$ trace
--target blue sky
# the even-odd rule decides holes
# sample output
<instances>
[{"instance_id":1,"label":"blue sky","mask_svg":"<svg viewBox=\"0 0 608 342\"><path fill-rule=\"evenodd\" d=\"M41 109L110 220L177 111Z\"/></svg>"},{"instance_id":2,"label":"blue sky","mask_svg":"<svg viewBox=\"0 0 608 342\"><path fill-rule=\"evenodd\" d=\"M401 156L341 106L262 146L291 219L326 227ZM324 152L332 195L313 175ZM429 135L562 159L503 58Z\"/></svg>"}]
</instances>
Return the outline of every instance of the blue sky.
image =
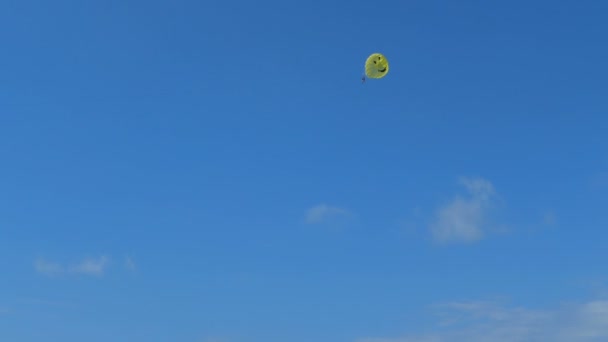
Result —
<instances>
[{"instance_id":1,"label":"blue sky","mask_svg":"<svg viewBox=\"0 0 608 342\"><path fill-rule=\"evenodd\" d=\"M0 4L1 73L0 92L0 341L105 341L272 342L276 341L383 342L522 341L599 341L608 338L607 218L605 214L608 201L607 66L608 3L572 1L382 1L302 2L266 1L17 1ZM386 78L360 83L365 58L374 51L385 54L391 66Z\"/></svg>"}]
</instances>

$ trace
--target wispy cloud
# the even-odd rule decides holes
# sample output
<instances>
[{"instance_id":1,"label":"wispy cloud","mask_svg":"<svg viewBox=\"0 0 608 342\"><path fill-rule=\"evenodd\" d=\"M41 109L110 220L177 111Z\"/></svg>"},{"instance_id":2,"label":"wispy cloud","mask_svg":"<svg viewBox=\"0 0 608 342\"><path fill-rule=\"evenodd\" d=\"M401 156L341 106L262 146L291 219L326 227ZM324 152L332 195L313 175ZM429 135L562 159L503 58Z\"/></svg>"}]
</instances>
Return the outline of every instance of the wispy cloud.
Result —
<instances>
[{"instance_id":1,"label":"wispy cloud","mask_svg":"<svg viewBox=\"0 0 608 342\"><path fill-rule=\"evenodd\" d=\"M553 226L557 224L557 218L556 214L552 211L548 211L543 214L542 222L544 226Z\"/></svg>"},{"instance_id":2,"label":"wispy cloud","mask_svg":"<svg viewBox=\"0 0 608 342\"><path fill-rule=\"evenodd\" d=\"M606 172L601 172L597 173L591 177L591 186L595 188L599 188L602 189L606 187L608 187L608 172L604 171Z\"/></svg>"},{"instance_id":3,"label":"wispy cloud","mask_svg":"<svg viewBox=\"0 0 608 342\"><path fill-rule=\"evenodd\" d=\"M201 342L228 342L228 339L224 338L214 337L206 337L208 338L204 338Z\"/></svg>"},{"instance_id":4,"label":"wispy cloud","mask_svg":"<svg viewBox=\"0 0 608 342\"><path fill-rule=\"evenodd\" d=\"M92 276L103 276L109 262L109 258L106 256L101 256L98 258L86 258L75 264L65 266L59 263L40 259L36 260L34 264L36 271L42 274L51 276L65 274L80 274Z\"/></svg>"},{"instance_id":5,"label":"wispy cloud","mask_svg":"<svg viewBox=\"0 0 608 342\"><path fill-rule=\"evenodd\" d=\"M34 266L37 272L47 275L51 276L63 273L64 271L63 267L58 263L54 262L47 261L42 259L39 259L35 261Z\"/></svg>"},{"instance_id":6,"label":"wispy cloud","mask_svg":"<svg viewBox=\"0 0 608 342\"><path fill-rule=\"evenodd\" d=\"M77 304L68 300L56 299L40 298L30 297L24 297L16 299L20 302L20 305L47 306L51 307L64 308L72 308L77 306Z\"/></svg>"},{"instance_id":7,"label":"wispy cloud","mask_svg":"<svg viewBox=\"0 0 608 342\"><path fill-rule=\"evenodd\" d=\"M308 210L305 218L307 223L312 224L326 223L341 219L351 218L354 215L348 210L343 208L332 206L325 204L320 204L313 207Z\"/></svg>"},{"instance_id":8,"label":"wispy cloud","mask_svg":"<svg viewBox=\"0 0 608 342\"><path fill-rule=\"evenodd\" d=\"M77 264L70 267L69 270L70 272L75 273L94 276L102 276L108 264L109 258L105 256L102 256L98 258L88 258L83 260Z\"/></svg>"},{"instance_id":9,"label":"wispy cloud","mask_svg":"<svg viewBox=\"0 0 608 342\"><path fill-rule=\"evenodd\" d=\"M434 239L439 242L445 243L454 242L461 242L468 243L477 241L483 238L485 233L485 229L487 224L486 217L487 212L491 207L496 194L494 187L489 181L479 178L475 179L463 178L459 181L466 189L468 193L469 197L456 196L448 203L437 210L436 216L429 227Z\"/></svg>"},{"instance_id":10,"label":"wispy cloud","mask_svg":"<svg viewBox=\"0 0 608 342\"><path fill-rule=\"evenodd\" d=\"M458 302L438 306L438 313L441 318L437 325L434 333L415 335L408 335L392 338L362 338L357 342L459 342L463 341L474 342L526 342L549 341L559 342L582 341L608 341L608 301L598 300L575 305L565 305L552 310L537 310L519 307L508 307L489 302Z\"/></svg>"},{"instance_id":11,"label":"wispy cloud","mask_svg":"<svg viewBox=\"0 0 608 342\"><path fill-rule=\"evenodd\" d=\"M136 265L133 259L129 256L125 257L124 265L127 270L131 271L135 271L136 269Z\"/></svg>"}]
</instances>

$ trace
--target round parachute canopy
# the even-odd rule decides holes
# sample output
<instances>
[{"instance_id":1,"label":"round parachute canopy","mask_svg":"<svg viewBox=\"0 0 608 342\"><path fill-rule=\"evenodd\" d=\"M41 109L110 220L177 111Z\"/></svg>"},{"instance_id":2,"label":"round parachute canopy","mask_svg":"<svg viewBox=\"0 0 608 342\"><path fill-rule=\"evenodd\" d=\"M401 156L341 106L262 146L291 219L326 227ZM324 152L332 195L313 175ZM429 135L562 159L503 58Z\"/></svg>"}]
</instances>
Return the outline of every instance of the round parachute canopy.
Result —
<instances>
[{"instance_id":1,"label":"round parachute canopy","mask_svg":"<svg viewBox=\"0 0 608 342\"><path fill-rule=\"evenodd\" d=\"M373 78L378 79L384 77L388 73L389 69L389 65L387 60L383 54L377 53L372 53L367 59L365 63L365 73L368 78Z\"/></svg>"}]
</instances>

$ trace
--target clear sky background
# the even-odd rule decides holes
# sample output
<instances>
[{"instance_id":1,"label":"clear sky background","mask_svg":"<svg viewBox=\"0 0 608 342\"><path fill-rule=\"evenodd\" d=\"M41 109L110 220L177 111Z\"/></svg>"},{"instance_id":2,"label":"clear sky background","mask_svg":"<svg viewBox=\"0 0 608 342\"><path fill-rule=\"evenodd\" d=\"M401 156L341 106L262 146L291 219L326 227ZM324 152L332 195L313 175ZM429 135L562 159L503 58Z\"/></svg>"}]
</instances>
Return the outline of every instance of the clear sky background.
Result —
<instances>
[{"instance_id":1,"label":"clear sky background","mask_svg":"<svg viewBox=\"0 0 608 342\"><path fill-rule=\"evenodd\" d=\"M275 1L187 1L183 0L63 1L4 0L0 5L0 301L0 341L128 342L309 342L604 341L608 339L608 153L608 2L602 1ZM364 61L373 52L385 53L391 69L385 78L361 83Z\"/></svg>"}]
</instances>

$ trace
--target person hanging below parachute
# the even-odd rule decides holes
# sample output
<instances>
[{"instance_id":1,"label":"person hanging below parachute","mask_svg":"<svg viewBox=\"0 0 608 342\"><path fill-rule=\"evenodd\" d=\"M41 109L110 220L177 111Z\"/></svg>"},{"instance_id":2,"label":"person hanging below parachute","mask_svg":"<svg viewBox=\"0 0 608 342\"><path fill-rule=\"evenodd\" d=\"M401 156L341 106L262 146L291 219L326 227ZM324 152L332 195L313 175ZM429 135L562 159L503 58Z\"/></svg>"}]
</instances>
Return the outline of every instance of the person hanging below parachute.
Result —
<instances>
[{"instance_id":1,"label":"person hanging below parachute","mask_svg":"<svg viewBox=\"0 0 608 342\"><path fill-rule=\"evenodd\" d=\"M365 72L362 78L362 83L365 83L366 78L378 79L383 77L387 74L389 70L389 66L388 61L385 56L379 53L372 53L367 59L365 63Z\"/></svg>"}]
</instances>

